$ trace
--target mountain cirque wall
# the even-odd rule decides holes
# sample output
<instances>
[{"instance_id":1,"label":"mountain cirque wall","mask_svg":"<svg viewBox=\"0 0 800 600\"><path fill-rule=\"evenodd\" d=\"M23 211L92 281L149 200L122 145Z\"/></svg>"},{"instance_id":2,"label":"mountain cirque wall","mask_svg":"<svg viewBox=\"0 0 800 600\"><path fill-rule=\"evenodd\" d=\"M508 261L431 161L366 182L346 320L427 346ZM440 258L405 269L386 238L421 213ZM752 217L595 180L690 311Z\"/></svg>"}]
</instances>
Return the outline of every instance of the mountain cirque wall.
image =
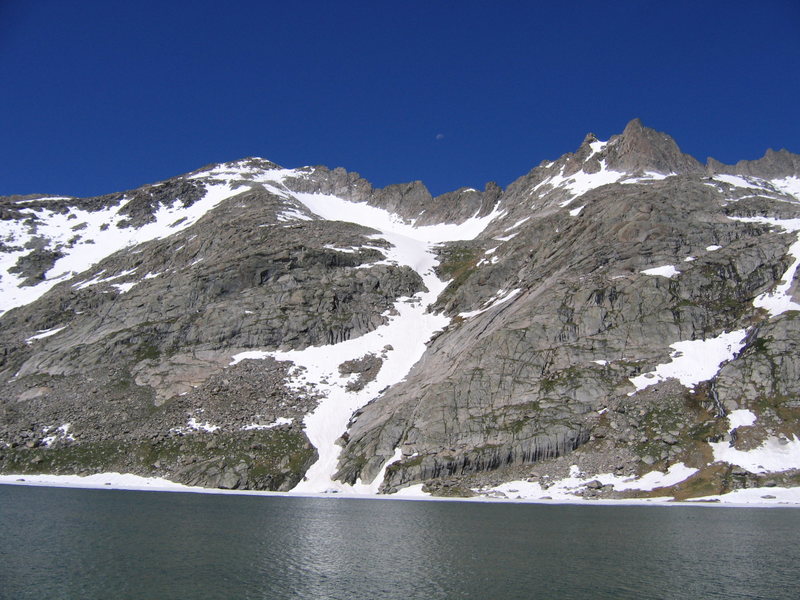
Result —
<instances>
[{"instance_id":1,"label":"mountain cirque wall","mask_svg":"<svg viewBox=\"0 0 800 600\"><path fill-rule=\"evenodd\" d=\"M710 159L705 166L680 151L674 140L635 121L605 143L589 134L576 152L542 164L503 190L491 183L482 191L465 188L433 199L420 182L375 189L355 173L321 167L288 170L258 158L217 165L137 190L95 198L10 197L0 200L0 325L0 471L82 473L116 470L212 487L390 492L418 482L435 494L465 494L523 478L544 488L576 464L585 473L630 477L682 467L688 475L653 493L685 498L763 485L798 485L798 375L796 269L800 256L800 158L783 150L731 166ZM610 497L650 494L605 483L584 488L582 494Z\"/></svg>"}]
</instances>

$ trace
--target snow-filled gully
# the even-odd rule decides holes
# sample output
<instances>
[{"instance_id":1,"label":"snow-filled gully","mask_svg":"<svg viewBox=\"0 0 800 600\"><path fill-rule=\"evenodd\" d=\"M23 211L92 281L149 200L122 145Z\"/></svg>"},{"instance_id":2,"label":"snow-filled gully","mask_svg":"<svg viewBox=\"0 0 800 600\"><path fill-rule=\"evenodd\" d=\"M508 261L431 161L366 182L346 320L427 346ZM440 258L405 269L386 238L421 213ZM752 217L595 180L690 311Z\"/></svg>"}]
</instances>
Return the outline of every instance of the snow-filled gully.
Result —
<instances>
[{"instance_id":1,"label":"snow-filled gully","mask_svg":"<svg viewBox=\"0 0 800 600\"><path fill-rule=\"evenodd\" d=\"M427 312L428 307L434 303L447 284L436 276L434 269L437 261L433 248L436 244L448 241L474 239L498 214L494 213L482 218L473 218L460 225L446 225L414 227L391 213L362 203L354 203L332 196L317 194L292 194L310 210L322 218L357 223L380 231L377 236L391 243L391 248L385 251L387 260L413 269L421 276L427 291L417 293L413 298L399 298L385 324L362 336L335 344L284 352L249 351L235 355L232 364L245 359L256 359L269 357L294 363L290 385L299 390L310 386L323 396L316 409L304 418L305 433L318 452L319 458L309 469L304 479L292 491L298 493L343 492L361 494L375 494L383 480L386 467L400 458L399 448L371 483L358 481L353 486L333 480L341 450L336 441L345 431L353 413L379 395L380 391L403 380L425 351L427 341L451 321L447 316ZM340 376L338 366L345 361L360 358L370 353L383 357L383 364L376 378L359 391L346 390L349 378Z\"/></svg>"}]
</instances>

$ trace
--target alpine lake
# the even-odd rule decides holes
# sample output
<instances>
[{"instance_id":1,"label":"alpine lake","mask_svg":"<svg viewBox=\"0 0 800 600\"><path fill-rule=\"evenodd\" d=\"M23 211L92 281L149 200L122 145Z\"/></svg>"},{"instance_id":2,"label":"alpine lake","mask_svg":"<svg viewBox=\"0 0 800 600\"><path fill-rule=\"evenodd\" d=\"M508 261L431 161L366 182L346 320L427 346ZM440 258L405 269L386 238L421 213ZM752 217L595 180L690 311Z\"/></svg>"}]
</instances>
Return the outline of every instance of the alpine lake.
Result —
<instances>
[{"instance_id":1,"label":"alpine lake","mask_svg":"<svg viewBox=\"0 0 800 600\"><path fill-rule=\"evenodd\" d=\"M800 554L800 510L788 508L751 508L519 504L258 496L76 489L0 485L0 599L108 599L112 598L197 599L578 599L793 599L798 598Z\"/></svg>"}]
</instances>

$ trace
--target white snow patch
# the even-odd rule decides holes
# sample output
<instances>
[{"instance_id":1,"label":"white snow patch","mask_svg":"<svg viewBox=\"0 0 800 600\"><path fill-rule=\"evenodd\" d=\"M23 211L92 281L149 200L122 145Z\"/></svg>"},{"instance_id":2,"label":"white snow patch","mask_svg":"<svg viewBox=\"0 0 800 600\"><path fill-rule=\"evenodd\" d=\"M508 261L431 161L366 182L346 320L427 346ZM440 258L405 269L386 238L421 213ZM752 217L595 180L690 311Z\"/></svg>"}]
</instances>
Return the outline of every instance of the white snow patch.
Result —
<instances>
[{"instance_id":1,"label":"white snow patch","mask_svg":"<svg viewBox=\"0 0 800 600\"><path fill-rule=\"evenodd\" d=\"M359 248L354 246L346 248L338 247L331 244L326 244L328 245L323 246L324 248L338 252L347 253L352 254L358 252Z\"/></svg>"},{"instance_id":2,"label":"white snow patch","mask_svg":"<svg viewBox=\"0 0 800 600\"><path fill-rule=\"evenodd\" d=\"M73 284L72 287L76 289L83 289L97 284L110 282L115 280L132 274L136 272L136 269L132 269L123 271L115 275L109 276L102 278L100 277L106 270L102 270L98 273L90 280Z\"/></svg>"},{"instance_id":3,"label":"white snow patch","mask_svg":"<svg viewBox=\"0 0 800 600\"><path fill-rule=\"evenodd\" d=\"M441 224L415 227L398 216L385 210L362 203L351 202L331 195L304 193L299 193L292 195L305 205L310 211L327 220L352 222L376 229L382 232L409 238L416 243L435 244L450 241L474 239L493 220L505 214L505 212L496 210L492 213L484 217L473 216L461 224Z\"/></svg>"},{"instance_id":4,"label":"white snow patch","mask_svg":"<svg viewBox=\"0 0 800 600\"><path fill-rule=\"evenodd\" d=\"M721 246L717 245L710 245L706 247L706 251L712 252L721 249Z\"/></svg>"},{"instance_id":5,"label":"white snow patch","mask_svg":"<svg viewBox=\"0 0 800 600\"><path fill-rule=\"evenodd\" d=\"M636 388L637 392L672 377L678 379L683 386L691 389L698 383L709 380L716 375L722 363L732 359L744 345L746 330L742 329L722 334L713 339L680 341L670 345L674 350L671 354L672 362L658 365L655 370L629 379ZM636 392L630 392L629 396Z\"/></svg>"},{"instance_id":6,"label":"white snow patch","mask_svg":"<svg viewBox=\"0 0 800 600\"><path fill-rule=\"evenodd\" d=\"M531 189L531 194L536 193L539 188L546 187L550 189L563 188L570 192L571 197L559 203L562 208L567 206L578 197L595 188L608 184L617 182L626 177L625 173L607 169L605 160L600 160L600 171L593 173L588 173L581 171L569 176L564 176L564 166L560 172L544 179ZM608 142L594 142L589 145L594 149L596 147L602 149Z\"/></svg>"},{"instance_id":7,"label":"white snow patch","mask_svg":"<svg viewBox=\"0 0 800 600\"><path fill-rule=\"evenodd\" d=\"M684 262L691 262L696 260L696 258L691 256L689 256L684 259Z\"/></svg>"},{"instance_id":8,"label":"white snow patch","mask_svg":"<svg viewBox=\"0 0 800 600\"><path fill-rule=\"evenodd\" d=\"M605 161L601 161L601 168L598 172L592 173L586 173L581 171L573 175L570 179L566 180L564 185L576 198L593 189L618 181L622 173L606 169Z\"/></svg>"},{"instance_id":9,"label":"white snow patch","mask_svg":"<svg viewBox=\"0 0 800 600\"><path fill-rule=\"evenodd\" d=\"M422 499L430 497L430 494L422 491L424 484L415 484L400 489L390 497L409 498L422 498Z\"/></svg>"},{"instance_id":10,"label":"white snow patch","mask_svg":"<svg viewBox=\"0 0 800 600\"><path fill-rule=\"evenodd\" d=\"M518 231L507 236L498 236L493 238L494 240L503 242L508 241L512 239L518 235Z\"/></svg>"},{"instance_id":11,"label":"white snow patch","mask_svg":"<svg viewBox=\"0 0 800 600\"><path fill-rule=\"evenodd\" d=\"M485 312L510 300L520 293L522 289L515 289L507 292L501 289L487 301L488 305L482 308L472 311L461 313L458 316L465 319L471 318Z\"/></svg>"},{"instance_id":12,"label":"white snow patch","mask_svg":"<svg viewBox=\"0 0 800 600\"><path fill-rule=\"evenodd\" d=\"M530 219L530 215L518 221L509 227L504 230L508 232L520 226L526 222Z\"/></svg>"},{"instance_id":13,"label":"white snow patch","mask_svg":"<svg viewBox=\"0 0 800 600\"><path fill-rule=\"evenodd\" d=\"M194 431L203 431L212 433L220 429L220 426L211 424L207 422L199 422L196 417L189 417L186 427L180 427L172 428L171 431L175 433L188 433ZM198 411L202 413L202 410Z\"/></svg>"},{"instance_id":14,"label":"white snow patch","mask_svg":"<svg viewBox=\"0 0 800 600\"><path fill-rule=\"evenodd\" d=\"M0 475L0 483L12 484L17 483L23 483L31 485L53 486L71 488L97 488L164 491L198 491L214 493L204 488L188 486L160 478L148 478L130 474L123 474L112 472L86 476L70 475L51 475L47 474L37 475Z\"/></svg>"},{"instance_id":15,"label":"white snow patch","mask_svg":"<svg viewBox=\"0 0 800 600\"><path fill-rule=\"evenodd\" d=\"M285 169L280 167L266 170L257 166L248 166L245 161L236 161L217 165L213 168L190 175L187 179L205 179L228 184L234 181L248 180L260 183L273 183L283 187L285 178L294 177L301 177L305 175L303 169Z\"/></svg>"},{"instance_id":16,"label":"white snow patch","mask_svg":"<svg viewBox=\"0 0 800 600\"><path fill-rule=\"evenodd\" d=\"M70 423L66 423L56 428L52 434L42 439L42 443L46 446L50 446L54 442L59 439L74 441L74 437L69 432L71 425ZM42 431L44 433L48 433L54 429L51 427L44 427Z\"/></svg>"},{"instance_id":17,"label":"white snow patch","mask_svg":"<svg viewBox=\"0 0 800 600\"><path fill-rule=\"evenodd\" d=\"M129 291L140 282L125 282L127 283L115 284L111 285L118 290L120 294L125 293Z\"/></svg>"},{"instance_id":18,"label":"white snow patch","mask_svg":"<svg viewBox=\"0 0 800 600\"><path fill-rule=\"evenodd\" d=\"M493 265L498 263L500 259L497 255L493 255L495 256L491 256L488 260L487 258L483 258L475 265L478 267L489 264Z\"/></svg>"},{"instance_id":19,"label":"white snow patch","mask_svg":"<svg viewBox=\"0 0 800 600\"><path fill-rule=\"evenodd\" d=\"M624 177L624 173L607 169L604 160L600 162L601 168L598 172L592 173L588 173L580 171L568 177L563 176L563 167L560 173L545 180L537 185L535 189L543 185L549 185L554 188L561 187L566 189L571 193L571 197L559 203L559 206L563 208L567 206L579 197L591 190L605 185L617 182L620 178Z\"/></svg>"},{"instance_id":20,"label":"white snow patch","mask_svg":"<svg viewBox=\"0 0 800 600\"><path fill-rule=\"evenodd\" d=\"M591 362L593 362L599 365L604 366L608 365L609 363L609 361L605 360L595 360Z\"/></svg>"},{"instance_id":21,"label":"white snow patch","mask_svg":"<svg viewBox=\"0 0 800 600\"><path fill-rule=\"evenodd\" d=\"M581 212L585 207L585 205L582 205L578 207L569 211L569 214L574 217L579 215Z\"/></svg>"},{"instance_id":22,"label":"white snow patch","mask_svg":"<svg viewBox=\"0 0 800 600\"><path fill-rule=\"evenodd\" d=\"M281 222L296 221L309 221L314 219L307 214L296 210L291 209L287 209L280 212L277 216L277 220Z\"/></svg>"},{"instance_id":23,"label":"white snow patch","mask_svg":"<svg viewBox=\"0 0 800 600\"><path fill-rule=\"evenodd\" d=\"M730 175L724 174L720 174L713 177L713 181L725 183L734 187L761 190L765 189L766 182L758 178L754 178L745 176Z\"/></svg>"},{"instance_id":24,"label":"white snow patch","mask_svg":"<svg viewBox=\"0 0 800 600\"><path fill-rule=\"evenodd\" d=\"M187 427L191 429L200 430L208 432L213 432L219 430L220 428L219 426L211 424L207 422L200 423L196 418L192 417L187 422Z\"/></svg>"},{"instance_id":25,"label":"white snow patch","mask_svg":"<svg viewBox=\"0 0 800 600\"><path fill-rule=\"evenodd\" d=\"M701 497L692 499L693 502L717 502L723 504L769 506L782 505L791 505L800 504L800 487L789 488L777 487L762 487L758 488L751 488L736 490L721 495Z\"/></svg>"},{"instance_id":26,"label":"white snow patch","mask_svg":"<svg viewBox=\"0 0 800 600\"><path fill-rule=\"evenodd\" d=\"M756 416L752 411L744 409L738 409L730 412L727 416L729 423L729 429L732 431L739 427L752 426L756 420Z\"/></svg>"},{"instance_id":27,"label":"white snow patch","mask_svg":"<svg viewBox=\"0 0 800 600\"><path fill-rule=\"evenodd\" d=\"M51 336L56 334L66 328L66 325L60 326L44 330L40 330L37 334L25 339L26 344L30 344L35 340L43 339Z\"/></svg>"},{"instance_id":28,"label":"white snow patch","mask_svg":"<svg viewBox=\"0 0 800 600\"><path fill-rule=\"evenodd\" d=\"M652 471L644 475L640 478L620 482L615 488L621 490L632 490L651 491L660 487L667 487L675 485L684 481L696 473L699 469L689 467L682 463L675 463L669 467L666 473L658 471ZM605 484L604 478L599 480Z\"/></svg>"},{"instance_id":29,"label":"white snow patch","mask_svg":"<svg viewBox=\"0 0 800 600\"><path fill-rule=\"evenodd\" d=\"M559 494L559 488L549 488L538 493L529 493L523 496L524 490L510 491L528 482L513 482L508 494L518 498L509 498L505 493L482 490L486 495L469 498L445 498L433 497L422 491L423 484L410 485L391 495L377 497L383 499L404 501L415 500L454 502L499 502L595 505L618 505L695 506L709 508L724 506L800 506L800 487L788 488L774 487L752 488L738 490L722 495L694 498L684 502L676 502L669 496L639 499L599 499L588 502L579 496L571 493ZM228 490L190 486L155 477L148 478L129 474L111 473L103 473L87 476L40 474L0 474L0 484L92 489L127 490L196 493L224 495L238 495L279 497L287 495L286 492L277 492L246 490ZM309 497L324 497L324 494L303 494ZM341 494L342 497L354 497L353 494Z\"/></svg>"},{"instance_id":30,"label":"white snow patch","mask_svg":"<svg viewBox=\"0 0 800 600\"><path fill-rule=\"evenodd\" d=\"M263 430L275 428L284 425L291 425L295 420L291 418L279 417L274 422L267 424L254 423L249 425L244 426L240 429L245 431L252 430Z\"/></svg>"},{"instance_id":31,"label":"white snow patch","mask_svg":"<svg viewBox=\"0 0 800 600\"><path fill-rule=\"evenodd\" d=\"M623 184L630 184L647 183L655 181L659 181L676 174L673 173L665 174L653 171L646 171L643 176L635 177L627 176L617 182Z\"/></svg>"},{"instance_id":32,"label":"white snow patch","mask_svg":"<svg viewBox=\"0 0 800 600\"><path fill-rule=\"evenodd\" d=\"M49 196L27 200L20 200L15 203L18 204L26 204L30 203L46 201L67 200L71 200L73 197L61 196Z\"/></svg>"},{"instance_id":33,"label":"white snow patch","mask_svg":"<svg viewBox=\"0 0 800 600\"><path fill-rule=\"evenodd\" d=\"M664 266L656 267L648 269L641 271L641 273L646 275L653 276L660 276L668 278L671 278L680 274L680 272L672 265L666 265Z\"/></svg>"},{"instance_id":34,"label":"white snow patch","mask_svg":"<svg viewBox=\"0 0 800 600\"><path fill-rule=\"evenodd\" d=\"M606 146L608 142L606 141L601 141L597 140L599 141L591 142L589 145L592 151L590 157L602 151Z\"/></svg>"}]
</instances>

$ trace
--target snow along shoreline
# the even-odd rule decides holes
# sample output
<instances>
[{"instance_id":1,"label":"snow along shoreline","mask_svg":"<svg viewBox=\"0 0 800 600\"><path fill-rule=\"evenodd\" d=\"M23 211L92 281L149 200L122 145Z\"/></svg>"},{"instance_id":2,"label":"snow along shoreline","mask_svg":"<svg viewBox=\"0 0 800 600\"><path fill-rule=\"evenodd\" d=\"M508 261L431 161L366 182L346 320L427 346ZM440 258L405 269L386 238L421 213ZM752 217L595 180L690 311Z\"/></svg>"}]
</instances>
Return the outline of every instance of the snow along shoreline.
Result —
<instances>
[{"instance_id":1,"label":"snow along shoreline","mask_svg":"<svg viewBox=\"0 0 800 600\"><path fill-rule=\"evenodd\" d=\"M282 498L300 498L345 499L484 503L499 504L528 504L558 506L564 505L579 506L636 506L685 507L690 506L736 508L800 508L800 487L790 488L752 488L721 495L703 497L687 501L676 501L669 497L614 499L559 498L555 499L495 497L482 496L468 497L443 497L431 496L420 491L419 485L401 490L397 494L385 495L380 494L288 492L245 490L227 490L184 485L161 478L149 478L129 474L103 473L87 476L65 475L0 475L0 485L126 491L138 491L250 496ZM773 499L761 498L764 494L774 495Z\"/></svg>"}]
</instances>

